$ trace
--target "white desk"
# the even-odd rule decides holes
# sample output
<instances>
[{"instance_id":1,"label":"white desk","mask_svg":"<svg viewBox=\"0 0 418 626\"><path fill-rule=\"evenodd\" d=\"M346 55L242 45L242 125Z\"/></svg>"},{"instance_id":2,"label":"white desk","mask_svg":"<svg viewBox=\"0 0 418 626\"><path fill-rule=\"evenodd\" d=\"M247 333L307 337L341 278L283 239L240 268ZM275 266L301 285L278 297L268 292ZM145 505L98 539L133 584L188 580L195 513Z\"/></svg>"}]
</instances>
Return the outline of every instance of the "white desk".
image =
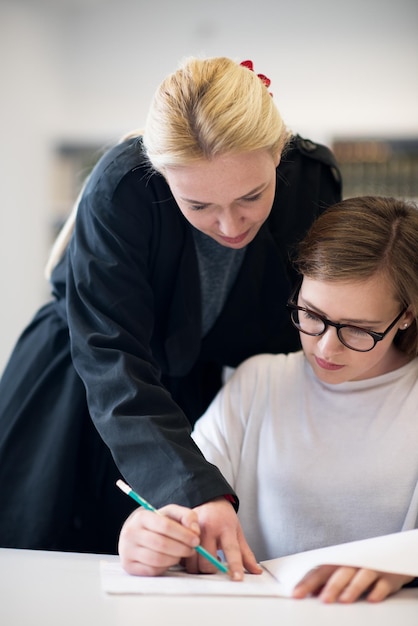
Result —
<instances>
[{"instance_id":1,"label":"white desk","mask_svg":"<svg viewBox=\"0 0 418 626\"><path fill-rule=\"evenodd\" d=\"M366 626L377 624L381 626L418 626L418 589L406 589L382 603L374 605L362 602L351 605L324 605L315 599L298 600L267 598L172 597L120 596L106 595L101 588L99 572L99 562L102 556L20 550L0 549L0 625L5 626L132 626L176 624L183 626L269 626Z\"/></svg>"}]
</instances>

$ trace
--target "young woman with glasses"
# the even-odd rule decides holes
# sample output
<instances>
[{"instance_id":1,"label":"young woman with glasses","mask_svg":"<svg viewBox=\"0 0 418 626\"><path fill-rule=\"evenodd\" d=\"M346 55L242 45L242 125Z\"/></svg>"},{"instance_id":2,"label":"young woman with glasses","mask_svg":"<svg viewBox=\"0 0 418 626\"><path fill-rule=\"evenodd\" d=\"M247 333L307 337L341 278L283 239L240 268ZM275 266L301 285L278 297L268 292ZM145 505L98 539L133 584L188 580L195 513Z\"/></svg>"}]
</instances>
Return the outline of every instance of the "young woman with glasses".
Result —
<instances>
[{"instance_id":1,"label":"young woman with glasses","mask_svg":"<svg viewBox=\"0 0 418 626\"><path fill-rule=\"evenodd\" d=\"M418 301L418 208L392 198L362 197L348 199L327 210L314 224L298 247L295 265L302 279L288 305L292 322L300 332L303 351L291 354L265 354L254 356L239 366L195 427L193 437L207 459L220 468L240 497L239 517L247 540L259 561L329 545L418 528L418 344L417 323ZM125 568L134 573L159 573L158 566L172 564L180 556L188 558L193 534L189 529L196 520L193 512L177 507L165 509L173 531L143 512L135 512L122 528L120 551ZM316 592L324 602L353 602L366 592L368 601L379 601L411 582L411 578L346 567L321 567L310 574L293 592L297 599ZM158 556L143 528L152 524L156 533L164 535L165 558Z\"/></svg>"}]
</instances>

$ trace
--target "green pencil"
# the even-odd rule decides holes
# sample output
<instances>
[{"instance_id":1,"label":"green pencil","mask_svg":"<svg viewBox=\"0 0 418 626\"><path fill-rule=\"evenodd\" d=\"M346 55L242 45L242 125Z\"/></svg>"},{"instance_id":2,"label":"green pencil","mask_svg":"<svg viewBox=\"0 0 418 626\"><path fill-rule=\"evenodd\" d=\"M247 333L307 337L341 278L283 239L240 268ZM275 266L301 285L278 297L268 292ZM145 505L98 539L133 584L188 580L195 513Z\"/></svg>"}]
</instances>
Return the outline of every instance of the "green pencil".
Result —
<instances>
[{"instance_id":1,"label":"green pencil","mask_svg":"<svg viewBox=\"0 0 418 626\"><path fill-rule=\"evenodd\" d=\"M121 490L146 509L153 512L158 513L158 511L148 502L142 497L134 491L122 480L118 480L116 484ZM228 573L228 567L221 562L204 548L200 544L194 549L201 555L205 558L219 570L224 573Z\"/></svg>"}]
</instances>

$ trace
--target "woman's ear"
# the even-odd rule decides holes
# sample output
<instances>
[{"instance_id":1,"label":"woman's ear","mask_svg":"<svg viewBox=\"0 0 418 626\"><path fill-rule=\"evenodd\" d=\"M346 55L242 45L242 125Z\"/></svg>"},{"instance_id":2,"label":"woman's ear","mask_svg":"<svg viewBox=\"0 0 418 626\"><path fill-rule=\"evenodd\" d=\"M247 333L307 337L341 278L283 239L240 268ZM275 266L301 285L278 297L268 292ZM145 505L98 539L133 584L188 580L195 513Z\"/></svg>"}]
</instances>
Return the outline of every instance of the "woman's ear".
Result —
<instances>
[{"instance_id":1,"label":"woman's ear","mask_svg":"<svg viewBox=\"0 0 418 626\"><path fill-rule=\"evenodd\" d=\"M415 318L416 317L413 312L409 309L405 312L405 313L401 321L400 322L399 330L405 330L411 325Z\"/></svg>"}]
</instances>

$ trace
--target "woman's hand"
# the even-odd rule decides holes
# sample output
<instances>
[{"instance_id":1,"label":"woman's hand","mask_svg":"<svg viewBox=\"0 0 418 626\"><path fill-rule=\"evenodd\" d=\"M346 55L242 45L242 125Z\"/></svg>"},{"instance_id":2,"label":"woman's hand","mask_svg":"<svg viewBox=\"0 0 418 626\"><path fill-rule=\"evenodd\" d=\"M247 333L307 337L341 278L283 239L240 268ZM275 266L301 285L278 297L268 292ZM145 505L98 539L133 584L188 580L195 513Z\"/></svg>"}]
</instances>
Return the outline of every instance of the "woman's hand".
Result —
<instances>
[{"instance_id":1,"label":"woman's hand","mask_svg":"<svg viewBox=\"0 0 418 626\"><path fill-rule=\"evenodd\" d=\"M322 565L310 572L294 587L292 598L304 598L309 595L317 595L320 600L326 603L338 602L343 603L352 603L365 594L365 598L370 602L380 602L390 595L396 592L404 585L411 581L414 577L386 573L365 569L343 566Z\"/></svg>"},{"instance_id":2,"label":"woman's hand","mask_svg":"<svg viewBox=\"0 0 418 626\"><path fill-rule=\"evenodd\" d=\"M170 567L179 563L181 559L191 557L195 552L194 548L200 543L200 530L197 514L191 509L175 505L169 505L160 509L157 514L139 507L127 518L120 533L118 549L122 566L129 574L145 576L156 576L161 574Z\"/></svg>"},{"instance_id":3,"label":"woman's hand","mask_svg":"<svg viewBox=\"0 0 418 626\"><path fill-rule=\"evenodd\" d=\"M231 503L223 497L220 497L197 507L193 509L197 516L200 529L201 545L215 556L218 550L222 550L229 569L229 574L232 580L239 581L243 579L245 570L252 574L260 574L263 570L258 564L245 538L237 515ZM186 559L185 565L188 572L193 573L201 572L208 573L214 573L216 568L196 552L191 557Z\"/></svg>"},{"instance_id":4,"label":"woman's hand","mask_svg":"<svg viewBox=\"0 0 418 626\"><path fill-rule=\"evenodd\" d=\"M246 541L235 510L225 498L221 497L192 509L176 505L169 505L158 510L158 514L140 508L134 511L125 522L121 530L118 549L123 568L130 574L148 576L160 575L167 569L183 560L186 570L190 573L214 573L218 570L206 559L196 552L195 547L200 544L216 557L217 550L222 550L227 562L231 579L239 581L243 579L245 569L252 574L260 574L262 571Z\"/></svg>"}]
</instances>

